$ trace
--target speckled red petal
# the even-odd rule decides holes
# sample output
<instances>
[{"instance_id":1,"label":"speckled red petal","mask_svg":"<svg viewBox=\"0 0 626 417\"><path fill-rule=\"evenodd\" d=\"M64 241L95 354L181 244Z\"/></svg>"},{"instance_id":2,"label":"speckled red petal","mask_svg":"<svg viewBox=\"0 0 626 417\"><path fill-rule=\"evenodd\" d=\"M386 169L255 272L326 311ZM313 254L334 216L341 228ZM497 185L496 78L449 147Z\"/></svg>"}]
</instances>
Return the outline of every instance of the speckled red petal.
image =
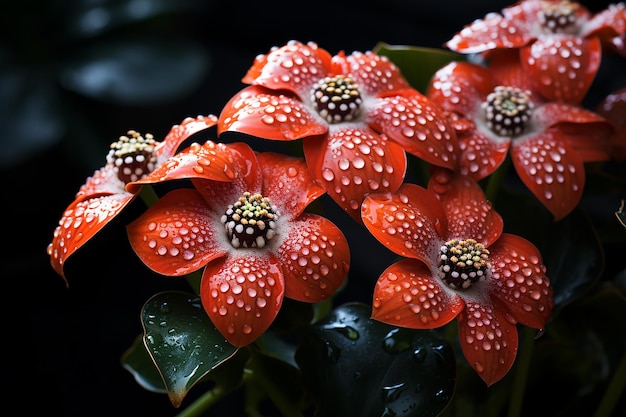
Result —
<instances>
[{"instance_id":1,"label":"speckled red petal","mask_svg":"<svg viewBox=\"0 0 626 417\"><path fill-rule=\"evenodd\" d=\"M455 112L467 117L471 118L480 107L481 103L486 96L491 93L494 87L492 75L489 69L483 66L465 62L451 62L440 69L435 73L427 88L427 96L438 105L447 111L451 112Z\"/></svg>"},{"instance_id":2,"label":"speckled red petal","mask_svg":"<svg viewBox=\"0 0 626 417\"><path fill-rule=\"evenodd\" d=\"M193 118L189 117L186 118L179 124L172 126L170 130L163 140L155 148L155 155L157 158L157 164L160 164L167 159L175 154L181 144L191 136L201 131L212 127L217 124L218 118L214 115L210 115L204 116L200 115Z\"/></svg>"},{"instance_id":3,"label":"speckled red petal","mask_svg":"<svg viewBox=\"0 0 626 417\"><path fill-rule=\"evenodd\" d=\"M387 139L384 135L379 135L367 128L350 128L346 127L332 132L328 138L312 138L304 141L303 148L307 163L310 169L319 182L324 185L330 197L353 218L360 223L361 219L360 207L363 200L369 193L396 191L403 181L407 165L407 159L404 149Z\"/></svg>"},{"instance_id":4,"label":"speckled red petal","mask_svg":"<svg viewBox=\"0 0 626 417\"><path fill-rule=\"evenodd\" d=\"M626 87L620 89L615 92L608 95L596 106L596 111L608 121L612 124L613 130L609 137L610 157L619 162L626 160L626 117L623 116L626 114Z\"/></svg>"},{"instance_id":5,"label":"speckled red petal","mask_svg":"<svg viewBox=\"0 0 626 417\"><path fill-rule=\"evenodd\" d=\"M599 38L584 39L573 36L568 37L551 37L543 38L520 50L521 64L530 80L534 90L540 93L544 98L554 101L562 101L577 104L583 100L596 75L599 68L602 56Z\"/></svg>"},{"instance_id":6,"label":"speckled red petal","mask_svg":"<svg viewBox=\"0 0 626 417\"><path fill-rule=\"evenodd\" d=\"M372 318L379 321L398 326L417 329L430 329L444 326L454 319L463 309L465 304L461 297L441 286L441 281L433 278L429 269L424 263L413 259L405 259L390 266L381 274L375 286L373 300Z\"/></svg>"},{"instance_id":7,"label":"speckled red petal","mask_svg":"<svg viewBox=\"0 0 626 417\"><path fill-rule=\"evenodd\" d=\"M457 159L458 145L455 131L450 125L444 112L428 98L415 90L407 89L400 92L378 98L367 116L369 126L377 132L381 132L404 148L408 152L434 165L453 169L457 168Z\"/></svg>"},{"instance_id":8,"label":"speckled red petal","mask_svg":"<svg viewBox=\"0 0 626 417\"><path fill-rule=\"evenodd\" d=\"M560 220L572 211L577 205L581 199L585 182L585 173L582 159L570 145L561 140L556 141L552 130L547 130L536 136L519 141L513 142L511 149L512 160L519 177L528 188L553 215L556 221Z\"/></svg>"},{"instance_id":9,"label":"speckled red petal","mask_svg":"<svg viewBox=\"0 0 626 417\"><path fill-rule=\"evenodd\" d=\"M142 179L127 184L126 189L131 192L138 192L142 185L175 180L194 178L206 179L214 181L229 182L233 181L236 175L233 166L233 158L230 150L226 145L207 140L204 144L194 143L159 166L151 173Z\"/></svg>"},{"instance_id":10,"label":"speckled red petal","mask_svg":"<svg viewBox=\"0 0 626 417\"><path fill-rule=\"evenodd\" d=\"M244 89L232 97L223 109L218 122L218 135L231 131L248 134L266 139L288 141L316 135L325 134L328 130L327 124L321 121L314 115L300 102L299 98L284 91L278 92L257 86L253 86Z\"/></svg>"},{"instance_id":11,"label":"speckled red petal","mask_svg":"<svg viewBox=\"0 0 626 417\"><path fill-rule=\"evenodd\" d=\"M261 257L251 255L247 256L230 257L209 264L204 270L201 283L200 294L203 306L213 323L224 337L233 345L238 347L247 345L253 342L265 332L275 319L282 304L284 292L284 281L279 263L273 256Z\"/></svg>"},{"instance_id":12,"label":"speckled red petal","mask_svg":"<svg viewBox=\"0 0 626 417\"><path fill-rule=\"evenodd\" d=\"M492 243L501 235L503 228L503 221L501 217L492 207L491 203L487 201L481 188L472 178L441 169L433 172L427 188L439 196L448 220L448 238L470 237L488 247Z\"/></svg>"},{"instance_id":13,"label":"speckled red petal","mask_svg":"<svg viewBox=\"0 0 626 417\"><path fill-rule=\"evenodd\" d=\"M599 36L603 46L611 46L624 55L625 51L623 42L626 34L626 3L620 2L621 3L611 4L605 9L594 15L584 26L584 37Z\"/></svg>"},{"instance_id":14,"label":"speckled red petal","mask_svg":"<svg viewBox=\"0 0 626 417\"><path fill-rule=\"evenodd\" d=\"M289 90L299 95L308 94L313 85L320 79L328 75L331 67L331 55L312 41L306 44L298 41L290 41L284 46L272 48L267 54L259 55L255 60L252 66L242 80L246 84L260 85L275 90Z\"/></svg>"},{"instance_id":15,"label":"speckled red petal","mask_svg":"<svg viewBox=\"0 0 626 417\"><path fill-rule=\"evenodd\" d=\"M276 252L284 272L286 289L285 296L300 301L314 303L326 300L339 288L346 278L350 264L350 250L346 239L341 230L328 219L314 214L305 213L297 219L289 223L289 233Z\"/></svg>"},{"instance_id":16,"label":"speckled red petal","mask_svg":"<svg viewBox=\"0 0 626 417\"><path fill-rule=\"evenodd\" d=\"M404 183L396 193L380 193L372 194L365 198L361 209L363 223L373 236L389 249L402 256L418 259L428 264L432 262L431 255L434 251L438 250L447 228L447 223L444 210L434 193L414 184Z\"/></svg>"},{"instance_id":17,"label":"speckled red petal","mask_svg":"<svg viewBox=\"0 0 626 417\"><path fill-rule=\"evenodd\" d=\"M490 13L483 18L476 20L470 24L465 26L462 30L454 35L445 45L451 50L462 53L478 53L498 48L517 48L525 45L534 39L525 26L520 26L514 21L507 19L500 14Z\"/></svg>"},{"instance_id":18,"label":"speckled red petal","mask_svg":"<svg viewBox=\"0 0 626 417\"><path fill-rule=\"evenodd\" d=\"M80 201L75 201L67 207L53 234L53 238L47 249L51 264L56 272L67 281L64 272L64 265L68 258L86 243L108 223L120 213L132 200L135 196L129 193L122 193L96 197Z\"/></svg>"},{"instance_id":19,"label":"speckled red petal","mask_svg":"<svg viewBox=\"0 0 626 417\"><path fill-rule=\"evenodd\" d=\"M516 358L518 347L518 335L515 320L506 313L506 307L497 300L491 300L491 304L483 304L467 301L466 309L458 315L459 340L463 353L469 364L489 387L504 377L511 368Z\"/></svg>"},{"instance_id":20,"label":"speckled red petal","mask_svg":"<svg viewBox=\"0 0 626 417\"><path fill-rule=\"evenodd\" d=\"M402 75L398 67L385 56L381 56L371 51L362 52L356 51L345 58L349 68L348 72L352 78L356 81L359 86L367 95L374 96L386 92L410 88L410 84Z\"/></svg>"},{"instance_id":21,"label":"speckled red petal","mask_svg":"<svg viewBox=\"0 0 626 417\"><path fill-rule=\"evenodd\" d=\"M478 181L492 174L506 159L511 141L506 138L500 141L493 141L488 138L479 131L475 130L470 133L458 135L460 152L459 165L459 171L461 174L471 176L474 180Z\"/></svg>"},{"instance_id":22,"label":"speckled red petal","mask_svg":"<svg viewBox=\"0 0 626 417\"><path fill-rule=\"evenodd\" d=\"M119 179L114 166L110 164L108 164L96 171L95 171L93 175L86 180L85 184L82 185L76 195L76 201L86 200L96 197L105 195L122 194L126 194L125 184Z\"/></svg>"},{"instance_id":23,"label":"speckled red petal","mask_svg":"<svg viewBox=\"0 0 626 417\"><path fill-rule=\"evenodd\" d=\"M294 218L303 212L309 204L325 193L325 189L319 185L315 183L304 159L271 152L265 152L258 155L258 160L264 178L262 194L280 207L281 215L285 215L289 218Z\"/></svg>"},{"instance_id":24,"label":"speckled red petal","mask_svg":"<svg viewBox=\"0 0 626 417\"><path fill-rule=\"evenodd\" d=\"M223 229L216 230L215 223L219 224L219 216L210 212L203 198L195 189L178 189L168 193L139 217L126 227L131 246L140 259L151 269L159 274L171 276L182 276L197 270L213 259L223 256L227 253L227 249L221 246L216 238L217 233L224 233Z\"/></svg>"},{"instance_id":25,"label":"speckled red petal","mask_svg":"<svg viewBox=\"0 0 626 417\"><path fill-rule=\"evenodd\" d=\"M518 236L507 234L503 234L499 240L489 247L490 253L490 262L492 266L492 279L488 281L491 288L490 293L502 300L508 310L517 321L525 325L539 329L543 328L547 322L554 306L553 293L540 252L532 243Z\"/></svg>"}]
</instances>

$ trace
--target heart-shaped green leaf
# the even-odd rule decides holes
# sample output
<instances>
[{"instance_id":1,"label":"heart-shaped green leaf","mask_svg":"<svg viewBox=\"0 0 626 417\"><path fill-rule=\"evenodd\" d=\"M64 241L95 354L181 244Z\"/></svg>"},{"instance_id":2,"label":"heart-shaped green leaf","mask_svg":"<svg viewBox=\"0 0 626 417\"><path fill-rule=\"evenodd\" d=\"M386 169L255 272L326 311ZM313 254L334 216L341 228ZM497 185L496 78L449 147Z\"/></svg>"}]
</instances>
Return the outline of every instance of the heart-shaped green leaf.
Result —
<instances>
[{"instance_id":1,"label":"heart-shaped green leaf","mask_svg":"<svg viewBox=\"0 0 626 417\"><path fill-rule=\"evenodd\" d=\"M316 399L320 416L365 417L393 416L397 417L436 416L444 409L452 398L455 385L456 363L453 350L449 343L433 330L410 330L387 325L370 319L371 307L361 303L349 303L335 309L326 319L312 326L304 335L295 357L302 371L304 381Z\"/></svg>"},{"instance_id":2,"label":"heart-shaped green leaf","mask_svg":"<svg viewBox=\"0 0 626 417\"><path fill-rule=\"evenodd\" d=\"M237 352L237 348L229 344L214 326L205 312L197 296L179 291L170 291L156 294L145 303L142 312L142 324L144 328L144 343L162 378L171 401L174 406L178 407L191 387L210 371L229 359Z\"/></svg>"}]
</instances>

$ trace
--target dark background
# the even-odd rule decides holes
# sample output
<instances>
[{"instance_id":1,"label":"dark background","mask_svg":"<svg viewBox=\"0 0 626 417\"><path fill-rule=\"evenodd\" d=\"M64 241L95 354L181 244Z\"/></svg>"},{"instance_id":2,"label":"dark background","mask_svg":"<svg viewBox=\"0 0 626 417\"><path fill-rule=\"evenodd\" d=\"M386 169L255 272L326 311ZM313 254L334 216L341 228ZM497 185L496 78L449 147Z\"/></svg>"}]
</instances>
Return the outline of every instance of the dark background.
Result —
<instances>
[{"instance_id":1,"label":"dark background","mask_svg":"<svg viewBox=\"0 0 626 417\"><path fill-rule=\"evenodd\" d=\"M0 14L0 93L0 120L3 236L0 264L5 324L3 338L5 365L2 372L4 407L26 413L73 417L98 415L173 416L177 413L165 395L145 391L120 364L120 357L141 331L139 317L142 304L159 290L185 288L184 282L152 275L132 256L121 226L138 213L132 206L68 261L69 288L51 269L46 249L59 218L86 177L103 165L109 143L129 129L152 133L159 139L185 117L218 112L229 98L242 87L241 79L256 55L291 40L314 41L332 53L371 50L378 42L439 47L457 31L475 19L513 3L508 1L432 1L375 0L368 2L347 0L306 2L284 1L95 1L37 1L3 2ZM84 57L99 42L123 42L127 37L147 39L151 42L184 41L198 49L196 72L172 71L170 81L181 84L179 90L149 99L119 100L72 87L63 69L67 62ZM367 257L373 265L354 264L345 297L368 302L376 275L370 268L380 268L383 254ZM77 22L98 22L96 11L127 7L136 7L135 18L86 35L71 34ZM625 81L600 73L588 103L592 105ZM136 16L149 5L162 7L165 11L145 20ZM354 243L353 252L370 251L376 243L366 238ZM157 59L144 70L146 75L164 68ZM229 415L226 402L211 411L210 415ZM584 2L594 12L607 6L608 2ZM336 213L336 223L351 222L341 213ZM183 406L202 392L191 391ZM162 79L155 86L155 92L167 82ZM116 68L101 66L104 74ZM189 82L179 82L187 74Z\"/></svg>"}]
</instances>

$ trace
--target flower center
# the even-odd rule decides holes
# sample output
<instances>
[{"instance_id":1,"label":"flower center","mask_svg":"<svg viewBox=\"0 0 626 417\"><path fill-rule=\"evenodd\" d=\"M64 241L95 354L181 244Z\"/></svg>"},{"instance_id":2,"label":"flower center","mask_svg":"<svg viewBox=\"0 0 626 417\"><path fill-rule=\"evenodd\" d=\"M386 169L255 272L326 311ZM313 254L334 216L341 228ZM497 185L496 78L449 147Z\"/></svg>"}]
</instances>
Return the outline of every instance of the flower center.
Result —
<instances>
[{"instance_id":1,"label":"flower center","mask_svg":"<svg viewBox=\"0 0 626 417\"><path fill-rule=\"evenodd\" d=\"M126 136L120 136L118 140L110 145L110 150L106 157L107 163L113 164L117 171L118 178L125 183L136 181L154 170L156 165L156 158L153 154L155 147L157 143L151 134L146 134L145 137L133 130L129 130Z\"/></svg>"},{"instance_id":2,"label":"flower center","mask_svg":"<svg viewBox=\"0 0 626 417\"><path fill-rule=\"evenodd\" d=\"M276 223L279 217L276 208L271 205L269 199L259 194L252 194L246 191L234 204L230 205L221 219L231 244L235 248L263 248L276 234Z\"/></svg>"},{"instance_id":3,"label":"flower center","mask_svg":"<svg viewBox=\"0 0 626 417\"><path fill-rule=\"evenodd\" d=\"M495 133L501 136L517 136L524 132L527 123L531 116L533 108L533 104L530 98L531 94L530 91L524 91L516 87L506 86L496 86L493 92L488 95L486 100L482 105L485 111L485 115L487 126Z\"/></svg>"},{"instance_id":4,"label":"flower center","mask_svg":"<svg viewBox=\"0 0 626 417\"><path fill-rule=\"evenodd\" d=\"M575 34L578 30L576 18L576 12L581 5L565 0L558 3L550 2L542 2L542 9L538 15L538 19L542 26L544 32L549 34L562 33Z\"/></svg>"},{"instance_id":5,"label":"flower center","mask_svg":"<svg viewBox=\"0 0 626 417\"><path fill-rule=\"evenodd\" d=\"M362 101L358 86L351 78L339 74L338 76L326 77L318 82L313 90L311 99L316 110L328 123L339 123L355 119L359 114Z\"/></svg>"},{"instance_id":6,"label":"flower center","mask_svg":"<svg viewBox=\"0 0 626 417\"><path fill-rule=\"evenodd\" d=\"M440 248L439 271L439 277L449 286L454 289L466 289L478 281L486 279L490 273L489 252L482 244L472 239L462 240L453 239L447 242Z\"/></svg>"}]
</instances>

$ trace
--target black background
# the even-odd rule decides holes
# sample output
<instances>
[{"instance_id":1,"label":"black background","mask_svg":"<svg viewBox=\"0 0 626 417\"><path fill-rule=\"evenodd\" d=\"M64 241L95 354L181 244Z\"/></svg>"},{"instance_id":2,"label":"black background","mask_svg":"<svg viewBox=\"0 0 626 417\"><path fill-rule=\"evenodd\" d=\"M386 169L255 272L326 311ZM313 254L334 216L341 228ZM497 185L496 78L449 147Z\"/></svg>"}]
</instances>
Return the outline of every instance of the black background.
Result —
<instances>
[{"instance_id":1,"label":"black background","mask_svg":"<svg viewBox=\"0 0 626 417\"><path fill-rule=\"evenodd\" d=\"M509 1L432 1L373 0L368 2L347 0L302 2L279 0L269 2L245 1L207 1L201 12L177 15L177 24L170 30L198 41L209 53L211 67L202 84L192 93L171 102L139 107L110 105L75 95L75 104L98 120L101 130L101 165L87 166L76 160L81 156L64 141L44 151L36 151L26 160L1 172L3 237L0 268L3 300L2 355L7 366L2 367L4 409L21 411L4 415L37 414L68 417L101 415L172 416L178 414L165 395L145 391L120 364L120 357L141 331L139 316L143 303L157 291L185 287L183 282L149 274L131 254L121 226L136 214L132 206L68 262L69 289L51 268L45 249L61 214L87 176L103 164L109 143L130 128L163 137L172 125L189 116L219 112L226 100L244 85L240 81L256 55L292 39L315 42L332 53L370 50L379 42L439 47L466 24L490 11L500 11ZM32 23L34 14L44 13L33 30L41 38L46 32L44 2L27 1L19 5L3 5L2 18ZM371 280L358 283L352 279L345 297L368 302L373 285ZM610 89L615 81L598 76L595 102ZM230 415L226 401L208 415ZM2 44L10 48L19 43L3 32ZM352 276L358 276L369 267L354 263ZM592 11L606 7L607 2L587 2ZM367 251L372 241L365 241L352 250ZM200 393L192 390L184 406Z\"/></svg>"}]
</instances>

